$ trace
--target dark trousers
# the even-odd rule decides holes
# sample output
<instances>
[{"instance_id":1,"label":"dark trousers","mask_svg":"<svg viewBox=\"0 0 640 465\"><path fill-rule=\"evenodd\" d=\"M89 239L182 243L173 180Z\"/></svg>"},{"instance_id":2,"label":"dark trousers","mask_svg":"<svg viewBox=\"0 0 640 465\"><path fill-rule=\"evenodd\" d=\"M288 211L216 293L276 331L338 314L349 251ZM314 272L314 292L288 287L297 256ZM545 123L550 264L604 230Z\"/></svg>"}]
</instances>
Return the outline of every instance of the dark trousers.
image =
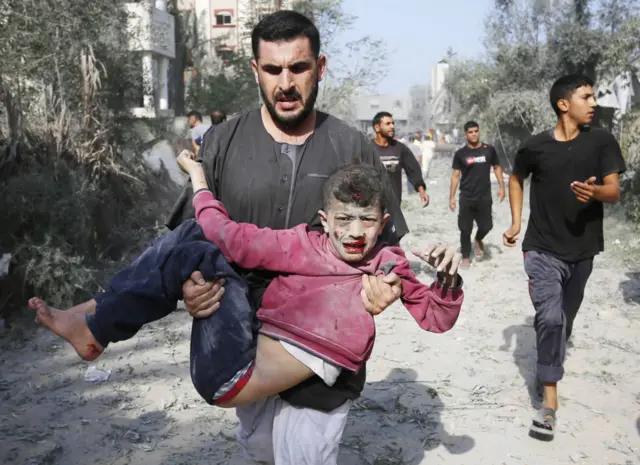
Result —
<instances>
[{"instance_id":1,"label":"dark trousers","mask_svg":"<svg viewBox=\"0 0 640 465\"><path fill-rule=\"evenodd\" d=\"M537 365L537 377L544 383L553 383L561 380L564 373L563 364L566 353L566 343L571 335L574 321L583 299L585 286L592 271L593 263L593 257L575 262L565 262L551 255L534 251L527 251L525 255L524 267L529 279L529 292L535 311L534 325L536 334L538 360Z\"/></svg>"},{"instance_id":2,"label":"dark trousers","mask_svg":"<svg viewBox=\"0 0 640 465\"><path fill-rule=\"evenodd\" d=\"M461 253L464 258L468 259L471 255L471 237L474 220L477 225L476 240L481 241L491 230L493 226L492 217L492 202L491 198L478 200L473 200L465 198L461 196L459 200L458 227L460 231Z\"/></svg>"},{"instance_id":3,"label":"dark trousers","mask_svg":"<svg viewBox=\"0 0 640 465\"><path fill-rule=\"evenodd\" d=\"M146 324L167 316L176 309L177 303L182 297L182 287L193 271L200 270L207 281L225 278L225 293L218 311L208 318L193 320L191 339L191 377L198 393L209 403L213 403L213 395L226 383L255 359L257 343L255 327L254 312L249 303L247 284L232 268L216 245L207 241L199 224L194 220L187 220L174 230L160 237L133 262L111 279L104 292L94 297L97 303L96 314L87 316L87 323L97 341L105 347L110 343L132 338Z\"/></svg>"}]
</instances>

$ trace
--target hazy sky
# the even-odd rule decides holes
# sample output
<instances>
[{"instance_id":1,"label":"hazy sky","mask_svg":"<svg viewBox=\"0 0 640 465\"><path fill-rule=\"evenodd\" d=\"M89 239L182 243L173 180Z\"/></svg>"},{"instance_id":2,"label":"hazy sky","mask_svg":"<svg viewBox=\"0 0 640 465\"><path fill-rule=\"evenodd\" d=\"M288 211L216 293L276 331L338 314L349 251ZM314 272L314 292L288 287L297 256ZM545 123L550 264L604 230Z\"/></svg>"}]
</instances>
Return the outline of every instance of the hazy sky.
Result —
<instances>
[{"instance_id":1,"label":"hazy sky","mask_svg":"<svg viewBox=\"0 0 640 465\"><path fill-rule=\"evenodd\" d=\"M484 24L485 18L494 0L345 0L344 4L345 10L358 17L353 29L347 36L355 39L368 35L385 41L390 52L388 76L380 84L378 90L383 93L407 93L412 84L425 84L429 82L431 69L445 54L448 47L452 47L459 57L470 58L483 52Z\"/></svg>"}]
</instances>

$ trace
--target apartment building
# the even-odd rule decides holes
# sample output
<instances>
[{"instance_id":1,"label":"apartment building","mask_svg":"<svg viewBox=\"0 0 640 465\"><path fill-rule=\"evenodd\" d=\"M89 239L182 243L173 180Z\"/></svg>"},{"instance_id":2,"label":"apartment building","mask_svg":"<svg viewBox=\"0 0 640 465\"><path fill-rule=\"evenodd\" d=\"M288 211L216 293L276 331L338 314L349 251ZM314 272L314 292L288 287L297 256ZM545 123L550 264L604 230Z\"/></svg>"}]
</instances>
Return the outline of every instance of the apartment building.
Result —
<instances>
[{"instance_id":1,"label":"apartment building","mask_svg":"<svg viewBox=\"0 0 640 465\"><path fill-rule=\"evenodd\" d=\"M159 116L169 116L173 114L169 106L169 77L170 63L175 57L174 17L167 12L167 0L145 0L126 4L128 14L129 44L129 50L135 53L140 60L142 92L142 98L132 109L132 114L138 117L153 118Z\"/></svg>"},{"instance_id":2,"label":"apartment building","mask_svg":"<svg viewBox=\"0 0 640 465\"><path fill-rule=\"evenodd\" d=\"M182 12L191 12L196 31L199 36L195 45L200 53L204 54L207 62L212 63L218 60L223 61L232 54L241 50L250 54L250 36L252 28L266 15L278 10L292 7L294 0L180 0L179 6Z\"/></svg>"}]
</instances>

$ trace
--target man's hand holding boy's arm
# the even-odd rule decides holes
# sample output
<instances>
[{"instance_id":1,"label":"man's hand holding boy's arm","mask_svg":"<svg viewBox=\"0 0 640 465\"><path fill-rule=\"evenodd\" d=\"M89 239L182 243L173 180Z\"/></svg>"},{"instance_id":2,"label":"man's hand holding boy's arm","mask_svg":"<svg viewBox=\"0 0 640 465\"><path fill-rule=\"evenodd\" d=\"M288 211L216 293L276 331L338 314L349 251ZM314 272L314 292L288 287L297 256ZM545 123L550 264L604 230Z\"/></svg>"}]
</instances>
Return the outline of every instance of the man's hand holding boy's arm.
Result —
<instances>
[{"instance_id":1,"label":"man's hand holding boy's arm","mask_svg":"<svg viewBox=\"0 0 640 465\"><path fill-rule=\"evenodd\" d=\"M365 308L371 315L375 316L381 313L388 307L401 297L402 291L402 285L400 277L393 272L386 275L377 275L373 276L365 275L362 278L362 284L361 297L364 304Z\"/></svg>"}]
</instances>

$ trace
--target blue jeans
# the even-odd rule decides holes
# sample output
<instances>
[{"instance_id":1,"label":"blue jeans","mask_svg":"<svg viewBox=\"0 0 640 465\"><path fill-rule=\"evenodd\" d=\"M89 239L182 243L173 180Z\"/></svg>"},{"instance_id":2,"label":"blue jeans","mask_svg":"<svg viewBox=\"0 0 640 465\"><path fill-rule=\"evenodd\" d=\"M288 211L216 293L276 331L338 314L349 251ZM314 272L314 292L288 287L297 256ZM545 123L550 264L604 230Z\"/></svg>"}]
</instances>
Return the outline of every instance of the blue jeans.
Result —
<instances>
[{"instance_id":1,"label":"blue jeans","mask_svg":"<svg viewBox=\"0 0 640 465\"><path fill-rule=\"evenodd\" d=\"M96 314L87 316L87 324L97 341L105 348L109 343L131 338L146 324L165 317L175 310L178 302L182 297L182 286L194 271L200 270L207 281L225 278L225 293L218 311L206 319L193 319L191 341L191 378L198 392L209 404L213 403L213 396L221 387L255 360L257 341L257 320L248 299L248 285L229 264L217 246L206 239L200 225L194 220L187 220L174 230L160 237L131 264L117 274L108 284L106 290L95 297L97 303Z\"/></svg>"}]
</instances>

